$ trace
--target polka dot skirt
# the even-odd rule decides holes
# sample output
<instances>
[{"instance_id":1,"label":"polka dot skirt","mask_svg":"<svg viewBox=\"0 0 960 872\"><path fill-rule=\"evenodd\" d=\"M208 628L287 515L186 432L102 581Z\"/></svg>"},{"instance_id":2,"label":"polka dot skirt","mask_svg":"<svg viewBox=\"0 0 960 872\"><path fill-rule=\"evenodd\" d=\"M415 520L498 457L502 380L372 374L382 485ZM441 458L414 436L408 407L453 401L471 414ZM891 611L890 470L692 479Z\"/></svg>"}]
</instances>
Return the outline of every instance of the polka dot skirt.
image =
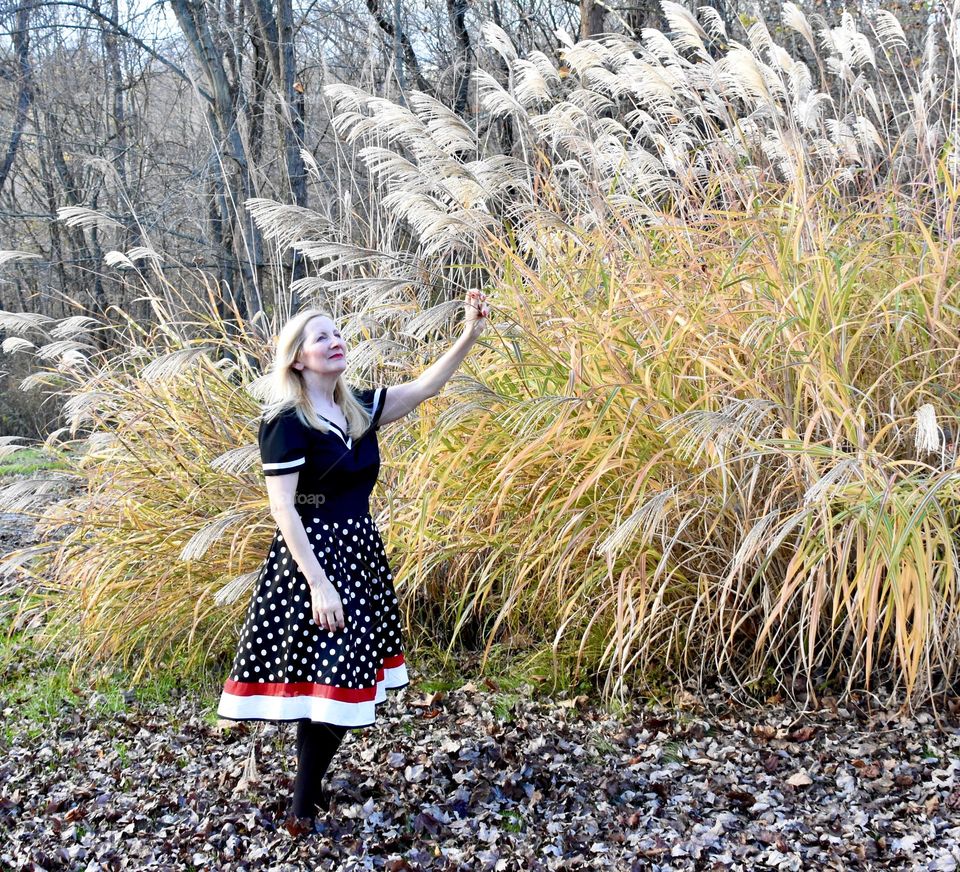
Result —
<instances>
[{"instance_id":1,"label":"polka dot skirt","mask_svg":"<svg viewBox=\"0 0 960 872\"><path fill-rule=\"evenodd\" d=\"M257 582L239 638L236 656L217 710L221 717L237 720L293 720L302 718L353 727L373 725L376 705L386 699L386 690L405 686L409 682L403 654L398 603L382 539L370 513L337 520L303 517L304 527L320 563L342 600L346 627L333 633L320 627L313 621L310 590L277 529Z\"/></svg>"}]
</instances>

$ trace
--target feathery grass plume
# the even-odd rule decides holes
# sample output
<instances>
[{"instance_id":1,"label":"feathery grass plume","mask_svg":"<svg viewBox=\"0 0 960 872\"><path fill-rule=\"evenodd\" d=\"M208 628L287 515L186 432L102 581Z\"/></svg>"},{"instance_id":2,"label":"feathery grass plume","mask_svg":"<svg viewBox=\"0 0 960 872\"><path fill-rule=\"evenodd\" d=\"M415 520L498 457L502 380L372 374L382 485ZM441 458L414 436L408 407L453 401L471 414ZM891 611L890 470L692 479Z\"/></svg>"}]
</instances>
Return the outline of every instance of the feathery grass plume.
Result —
<instances>
[{"instance_id":1,"label":"feathery grass plume","mask_svg":"<svg viewBox=\"0 0 960 872\"><path fill-rule=\"evenodd\" d=\"M89 362L89 357L76 347L65 349L60 355L58 361L58 369L79 367Z\"/></svg>"},{"instance_id":2,"label":"feathery grass plume","mask_svg":"<svg viewBox=\"0 0 960 872\"><path fill-rule=\"evenodd\" d=\"M341 280L303 279L293 283L291 287L304 294L314 294L321 298L329 293L340 296L346 294L352 295L359 305L362 302L386 307L390 299L403 296L405 290L418 283L417 275L412 274L402 274L394 277L389 275L367 278L349 278Z\"/></svg>"},{"instance_id":3,"label":"feathery grass plume","mask_svg":"<svg viewBox=\"0 0 960 872\"><path fill-rule=\"evenodd\" d=\"M886 51L893 52L899 49L908 49L906 36L899 21L891 11L879 7L873 13L874 31L878 40Z\"/></svg>"},{"instance_id":4,"label":"feathery grass plume","mask_svg":"<svg viewBox=\"0 0 960 872\"><path fill-rule=\"evenodd\" d=\"M140 377L145 380L158 381L175 380L180 378L187 370L202 361L209 363L209 354L216 349L212 346L201 346L176 350L162 355L152 360L141 370Z\"/></svg>"},{"instance_id":5,"label":"feathery grass plume","mask_svg":"<svg viewBox=\"0 0 960 872\"><path fill-rule=\"evenodd\" d=\"M112 407L116 410L112 395L108 392L96 390L89 390L72 395L65 400L61 409L71 434L75 435L78 428L86 421L94 422L99 414Z\"/></svg>"},{"instance_id":6,"label":"feathery grass plume","mask_svg":"<svg viewBox=\"0 0 960 872\"><path fill-rule=\"evenodd\" d=\"M545 74L542 66L537 64L530 60L519 59L513 62L513 68L516 79L514 86L514 93L517 100L526 110L535 109L538 104L548 102L553 99L553 93L551 89L551 82L559 82L559 77L552 65L548 61L549 69L553 74L553 78L548 78L549 73Z\"/></svg>"},{"instance_id":7,"label":"feathery grass plume","mask_svg":"<svg viewBox=\"0 0 960 872\"><path fill-rule=\"evenodd\" d=\"M707 34L694 16L687 8L672 0L659 0L664 17L672 31L672 41L678 49L690 51L703 60L709 63L712 59L703 42Z\"/></svg>"},{"instance_id":8,"label":"feathery grass plume","mask_svg":"<svg viewBox=\"0 0 960 872\"><path fill-rule=\"evenodd\" d=\"M183 547L179 555L181 561L195 560L204 556L211 547L219 541L225 532L231 528L247 521L250 514L244 510L231 510L222 512L195 532Z\"/></svg>"},{"instance_id":9,"label":"feathery grass plume","mask_svg":"<svg viewBox=\"0 0 960 872\"><path fill-rule=\"evenodd\" d=\"M30 374L21 380L18 384L18 389L24 392L35 390L41 387L60 388L66 383L56 372L45 371Z\"/></svg>"},{"instance_id":10,"label":"feathery grass plume","mask_svg":"<svg viewBox=\"0 0 960 872\"><path fill-rule=\"evenodd\" d=\"M661 535L665 535L664 521L668 516L669 501L677 499L677 486L672 486L656 494L636 509L625 519L616 525L610 534L597 547L597 552L605 554L615 554L626 546L635 542L638 532L640 545L652 541L655 532L660 529Z\"/></svg>"},{"instance_id":11,"label":"feathery grass plume","mask_svg":"<svg viewBox=\"0 0 960 872\"><path fill-rule=\"evenodd\" d=\"M60 481L56 477L45 480L29 479L21 481L16 481L0 487L0 511L17 514L25 512L36 505L39 498L60 492L62 486ZM0 445L0 459L6 459L31 446Z\"/></svg>"},{"instance_id":12,"label":"feathery grass plume","mask_svg":"<svg viewBox=\"0 0 960 872\"><path fill-rule=\"evenodd\" d=\"M802 505L807 506L822 501L833 487L845 485L850 481L856 479L864 480L860 462L853 458L843 458L834 466L830 468L808 487L802 498Z\"/></svg>"},{"instance_id":13,"label":"feathery grass plume","mask_svg":"<svg viewBox=\"0 0 960 872\"><path fill-rule=\"evenodd\" d=\"M831 29L832 44L838 54L842 55L852 67L868 65L875 67L876 63L874 52L866 35L859 32L849 11L843 10L841 17L841 26Z\"/></svg>"},{"instance_id":14,"label":"feathery grass plume","mask_svg":"<svg viewBox=\"0 0 960 872\"><path fill-rule=\"evenodd\" d=\"M813 32L806 17L797 5L791 2L784 2L782 9L782 20L785 25L801 35L816 56L818 52L816 41Z\"/></svg>"},{"instance_id":15,"label":"feathery grass plume","mask_svg":"<svg viewBox=\"0 0 960 872\"><path fill-rule=\"evenodd\" d=\"M219 607L231 605L237 602L251 591L258 580L261 570L256 570L243 574L229 581L214 594L214 602Z\"/></svg>"},{"instance_id":16,"label":"feathery grass plume","mask_svg":"<svg viewBox=\"0 0 960 872\"><path fill-rule=\"evenodd\" d=\"M831 136L832 144L838 147L841 156L845 159L852 162L859 162L860 156L860 151L858 147L858 139L849 125L838 119L827 119L825 123Z\"/></svg>"},{"instance_id":17,"label":"feathery grass plume","mask_svg":"<svg viewBox=\"0 0 960 872\"><path fill-rule=\"evenodd\" d=\"M668 37L658 30L653 28L641 28L641 39L643 47L653 59L665 66L681 68L689 67L689 63L684 60Z\"/></svg>"},{"instance_id":18,"label":"feathery grass plume","mask_svg":"<svg viewBox=\"0 0 960 872\"><path fill-rule=\"evenodd\" d=\"M330 101L332 111L342 116L351 116L363 117L361 110L367 107L372 97L360 88L346 83L334 83L323 86L322 92Z\"/></svg>"},{"instance_id":19,"label":"feathery grass plume","mask_svg":"<svg viewBox=\"0 0 960 872\"><path fill-rule=\"evenodd\" d=\"M57 211L57 218L68 226L84 229L90 229L98 226L111 227L123 227L120 222L101 212L84 207L75 206L59 207Z\"/></svg>"},{"instance_id":20,"label":"feathery grass plume","mask_svg":"<svg viewBox=\"0 0 960 872\"><path fill-rule=\"evenodd\" d=\"M604 63L608 60L608 53L603 43L596 39L583 39L572 45L566 46L560 49L560 56L567 66L577 75L581 77L588 71L598 68L602 68Z\"/></svg>"},{"instance_id":21,"label":"feathery grass plume","mask_svg":"<svg viewBox=\"0 0 960 872\"><path fill-rule=\"evenodd\" d=\"M77 351L82 348L89 349L95 348L91 344L79 342L72 339L63 339L48 343L38 348L35 353L38 358L43 359L59 358L71 352Z\"/></svg>"},{"instance_id":22,"label":"feathery grass plume","mask_svg":"<svg viewBox=\"0 0 960 872\"><path fill-rule=\"evenodd\" d=\"M776 46L764 20L757 20L746 29L751 52L759 59L764 59L771 64L776 61Z\"/></svg>"},{"instance_id":23,"label":"feathery grass plume","mask_svg":"<svg viewBox=\"0 0 960 872\"><path fill-rule=\"evenodd\" d=\"M0 330L7 332L18 334L33 330L43 330L43 326L55 320L51 317L41 313L0 311Z\"/></svg>"},{"instance_id":24,"label":"feathery grass plume","mask_svg":"<svg viewBox=\"0 0 960 872\"><path fill-rule=\"evenodd\" d=\"M864 156L865 161L869 161L874 151L882 151L884 144L876 128L870 120L864 116L857 116L854 120L854 131L860 144L860 151Z\"/></svg>"},{"instance_id":25,"label":"feathery grass plume","mask_svg":"<svg viewBox=\"0 0 960 872\"><path fill-rule=\"evenodd\" d=\"M495 155L481 160L470 161L466 166L471 174L483 187L491 201L503 201L512 195L524 200L532 198L533 190L528 167L520 159L506 155Z\"/></svg>"},{"instance_id":26,"label":"feathery grass plume","mask_svg":"<svg viewBox=\"0 0 960 872\"><path fill-rule=\"evenodd\" d=\"M822 126L822 115L832 100L830 95L820 92L810 92L798 98L793 107L793 117L803 129L809 132L816 132Z\"/></svg>"},{"instance_id":27,"label":"feathery grass plume","mask_svg":"<svg viewBox=\"0 0 960 872\"><path fill-rule=\"evenodd\" d=\"M581 102L589 102L589 98L584 96L595 90L614 98L621 97L632 92L632 86L627 77L621 75L602 66L595 66L584 71L583 78L585 88L572 91L567 98L576 103L574 96L580 95ZM599 110L591 114L600 115ZM595 95L598 99L601 94ZM613 106L615 104L611 103L607 105ZM604 104L599 104L601 109ZM614 121L608 117L608 121Z\"/></svg>"},{"instance_id":28,"label":"feathery grass plume","mask_svg":"<svg viewBox=\"0 0 960 872\"><path fill-rule=\"evenodd\" d=\"M777 81L776 76L754 55L744 47L735 45L724 58L717 62L718 76L729 88L733 95L753 104L755 108L766 108L775 113L779 111L770 85Z\"/></svg>"},{"instance_id":29,"label":"feathery grass plume","mask_svg":"<svg viewBox=\"0 0 960 872\"><path fill-rule=\"evenodd\" d=\"M323 175L318 163L312 153L307 148L301 148L299 151L300 156L303 161L306 168L311 177L316 181L323 182Z\"/></svg>"},{"instance_id":30,"label":"feathery grass plume","mask_svg":"<svg viewBox=\"0 0 960 872\"><path fill-rule=\"evenodd\" d=\"M449 156L455 156L465 151L473 155L478 151L477 135L454 111L433 97L420 91L413 90L407 96L408 103L425 124L432 143Z\"/></svg>"},{"instance_id":31,"label":"feathery grass plume","mask_svg":"<svg viewBox=\"0 0 960 872\"><path fill-rule=\"evenodd\" d=\"M917 410L915 422L915 446L918 454L929 453L939 451L941 446L941 429L938 425L935 408L931 403L926 403Z\"/></svg>"},{"instance_id":32,"label":"feathery grass plume","mask_svg":"<svg viewBox=\"0 0 960 872\"><path fill-rule=\"evenodd\" d=\"M259 459L259 448L257 444L251 444L229 450L210 461L211 469L232 474L246 473L254 470Z\"/></svg>"},{"instance_id":33,"label":"feathery grass plume","mask_svg":"<svg viewBox=\"0 0 960 872\"><path fill-rule=\"evenodd\" d=\"M84 315L66 317L55 325L49 332L50 337L63 338L71 338L89 333L91 329L95 327L100 328L104 326L103 322L95 318Z\"/></svg>"},{"instance_id":34,"label":"feathery grass plume","mask_svg":"<svg viewBox=\"0 0 960 872\"><path fill-rule=\"evenodd\" d=\"M297 240L328 234L331 228L331 222L314 211L297 206L280 203L266 198L249 198L243 204L267 240L275 241L283 250Z\"/></svg>"},{"instance_id":35,"label":"feathery grass plume","mask_svg":"<svg viewBox=\"0 0 960 872\"><path fill-rule=\"evenodd\" d=\"M369 120L369 130L389 131L389 141L395 141L412 148L427 148L431 151L441 151L434 146L425 123L417 114L384 98L372 98L367 105L372 114ZM357 125L348 130L345 137L349 141L356 141L362 138L368 128L368 125Z\"/></svg>"},{"instance_id":36,"label":"feathery grass plume","mask_svg":"<svg viewBox=\"0 0 960 872\"><path fill-rule=\"evenodd\" d=\"M423 310L408 320L404 326L404 334L422 342L442 327L452 324L462 308L462 304L458 301L446 301L428 309Z\"/></svg>"},{"instance_id":37,"label":"feathery grass plume","mask_svg":"<svg viewBox=\"0 0 960 872\"><path fill-rule=\"evenodd\" d=\"M391 150L376 146L365 146L358 151L358 155L365 163L369 171L374 177L383 176L384 183L405 184L411 184L416 185L422 182L422 174L420 168L406 158Z\"/></svg>"},{"instance_id":38,"label":"feathery grass plume","mask_svg":"<svg viewBox=\"0 0 960 872\"><path fill-rule=\"evenodd\" d=\"M751 525L732 558L728 575L730 580L741 574L749 563L765 550L770 532L776 523L781 517L781 512L778 508L764 514Z\"/></svg>"},{"instance_id":39,"label":"feathery grass plume","mask_svg":"<svg viewBox=\"0 0 960 872\"><path fill-rule=\"evenodd\" d=\"M708 36L715 40L727 40L727 34L724 21L718 10L710 6L704 5L698 7L696 11L704 20L703 28Z\"/></svg>"},{"instance_id":40,"label":"feathery grass plume","mask_svg":"<svg viewBox=\"0 0 960 872\"><path fill-rule=\"evenodd\" d=\"M0 436L0 449L4 449L6 452L5 456L28 447L27 445L16 445L17 442L24 438L24 437L14 435L10 436Z\"/></svg>"},{"instance_id":41,"label":"feathery grass plume","mask_svg":"<svg viewBox=\"0 0 960 872\"><path fill-rule=\"evenodd\" d=\"M0 345L3 353L8 354L35 349L36 345L23 337L9 336Z\"/></svg>"},{"instance_id":42,"label":"feathery grass plume","mask_svg":"<svg viewBox=\"0 0 960 872\"><path fill-rule=\"evenodd\" d=\"M517 52L509 36L501 27L489 20L484 20L481 25L480 34L483 41L498 53L508 66L518 57Z\"/></svg>"},{"instance_id":43,"label":"feathery grass plume","mask_svg":"<svg viewBox=\"0 0 960 872\"><path fill-rule=\"evenodd\" d=\"M150 246L141 245L132 247L127 252L127 256L133 261L143 260L147 261L152 265L160 266L163 261L162 255Z\"/></svg>"},{"instance_id":44,"label":"feathery grass plume","mask_svg":"<svg viewBox=\"0 0 960 872\"><path fill-rule=\"evenodd\" d=\"M512 117L516 119L525 121L527 117L525 107L507 91L500 84L490 73L481 69L475 69L471 75L477 90L478 100L483 110L489 114L491 118L505 118Z\"/></svg>"},{"instance_id":45,"label":"feathery grass plume","mask_svg":"<svg viewBox=\"0 0 960 872\"><path fill-rule=\"evenodd\" d=\"M104 256L104 263L111 268L126 269L135 269L136 267L132 260L122 252L113 250L107 252Z\"/></svg>"},{"instance_id":46,"label":"feathery grass plume","mask_svg":"<svg viewBox=\"0 0 960 872\"><path fill-rule=\"evenodd\" d=\"M386 253L342 242L321 242L310 240L302 240L293 245L306 258L314 261L314 268L322 275L336 272L350 266L367 265L375 269L379 263L406 259L402 253ZM317 263L326 259L327 263Z\"/></svg>"},{"instance_id":47,"label":"feathery grass plume","mask_svg":"<svg viewBox=\"0 0 960 872\"><path fill-rule=\"evenodd\" d=\"M35 253L17 250L0 250L0 267L8 263L40 259L40 255Z\"/></svg>"}]
</instances>

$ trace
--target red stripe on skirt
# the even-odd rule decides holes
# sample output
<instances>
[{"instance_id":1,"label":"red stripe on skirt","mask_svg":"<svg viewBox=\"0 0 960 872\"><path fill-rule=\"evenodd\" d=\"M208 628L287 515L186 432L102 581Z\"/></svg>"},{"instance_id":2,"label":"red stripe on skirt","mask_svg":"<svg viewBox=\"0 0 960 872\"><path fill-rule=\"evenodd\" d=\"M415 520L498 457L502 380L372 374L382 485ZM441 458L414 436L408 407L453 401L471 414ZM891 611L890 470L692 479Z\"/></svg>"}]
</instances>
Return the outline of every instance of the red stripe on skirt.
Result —
<instances>
[{"instance_id":1,"label":"red stripe on skirt","mask_svg":"<svg viewBox=\"0 0 960 872\"><path fill-rule=\"evenodd\" d=\"M376 687L358 688L346 688L311 682L272 683L266 682L240 682L229 679L225 682L224 690L232 695L243 696L265 695L279 697L307 696L328 698L344 702L364 702L374 699L376 694ZM384 658L384 667L377 670L377 682L384 681L384 668L395 668L405 662L402 654Z\"/></svg>"}]
</instances>

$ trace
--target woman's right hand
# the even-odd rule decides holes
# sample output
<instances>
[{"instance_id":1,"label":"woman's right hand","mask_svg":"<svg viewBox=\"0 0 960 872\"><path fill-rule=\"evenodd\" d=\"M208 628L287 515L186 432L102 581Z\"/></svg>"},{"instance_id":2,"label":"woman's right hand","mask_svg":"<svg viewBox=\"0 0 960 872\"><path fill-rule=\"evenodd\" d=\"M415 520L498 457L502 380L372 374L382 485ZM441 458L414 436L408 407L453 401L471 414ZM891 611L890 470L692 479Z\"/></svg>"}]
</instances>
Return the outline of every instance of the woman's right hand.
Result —
<instances>
[{"instance_id":1,"label":"woman's right hand","mask_svg":"<svg viewBox=\"0 0 960 872\"><path fill-rule=\"evenodd\" d=\"M310 588L313 620L323 629L334 632L345 627L344 613L341 599L336 589L328 579L325 578L319 581L310 581Z\"/></svg>"}]
</instances>

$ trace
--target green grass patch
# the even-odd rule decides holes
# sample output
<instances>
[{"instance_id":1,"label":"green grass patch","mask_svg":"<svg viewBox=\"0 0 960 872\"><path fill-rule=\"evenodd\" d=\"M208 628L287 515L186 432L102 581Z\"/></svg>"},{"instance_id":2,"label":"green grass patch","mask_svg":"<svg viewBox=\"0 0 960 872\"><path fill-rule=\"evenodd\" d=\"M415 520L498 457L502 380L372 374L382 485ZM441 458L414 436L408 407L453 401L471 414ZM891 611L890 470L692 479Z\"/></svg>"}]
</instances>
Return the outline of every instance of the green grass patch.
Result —
<instances>
[{"instance_id":1,"label":"green grass patch","mask_svg":"<svg viewBox=\"0 0 960 872\"><path fill-rule=\"evenodd\" d=\"M214 692L219 692L218 676L213 668L208 673L183 676L173 671L154 674L134 684L132 671L102 664L92 672L71 676L70 662L53 651L45 651L24 631L10 632L8 615L0 629L0 709L11 708L18 722L34 737L40 735L43 726L65 708L92 705L98 713L107 716L129 709L133 705L156 706L175 702L187 695L197 696L205 706L215 706ZM13 730L8 721L0 734L9 745L13 741Z\"/></svg>"},{"instance_id":2,"label":"green grass patch","mask_svg":"<svg viewBox=\"0 0 960 872\"><path fill-rule=\"evenodd\" d=\"M525 825L525 821L521 812L515 809L508 809L500 813L501 827L508 832L519 833L523 831Z\"/></svg>"},{"instance_id":3,"label":"green grass patch","mask_svg":"<svg viewBox=\"0 0 960 872\"><path fill-rule=\"evenodd\" d=\"M65 455L31 447L25 448L6 458L0 459L0 476L9 475L26 475L47 469L71 469L72 465Z\"/></svg>"}]
</instances>

